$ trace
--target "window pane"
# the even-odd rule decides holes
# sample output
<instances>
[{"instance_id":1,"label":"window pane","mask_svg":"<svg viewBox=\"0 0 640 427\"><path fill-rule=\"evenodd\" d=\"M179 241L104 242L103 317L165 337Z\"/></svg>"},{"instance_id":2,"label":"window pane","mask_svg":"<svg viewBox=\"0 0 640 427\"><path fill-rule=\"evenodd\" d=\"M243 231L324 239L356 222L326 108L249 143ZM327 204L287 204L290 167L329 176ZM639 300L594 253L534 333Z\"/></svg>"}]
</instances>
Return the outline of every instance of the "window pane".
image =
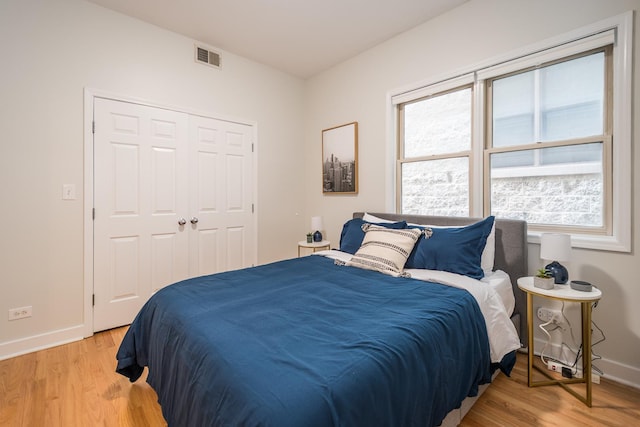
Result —
<instances>
[{"instance_id":1,"label":"window pane","mask_svg":"<svg viewBox=\"0 0 640 427\"><path fill-rule=\"evenodd\" d=\"M493 147L499 147L521 145L530 143L535 140L534 127L534 76L532 72L528 72L493 81Z\"/></svg>"},{"instance_id":2,"label":"window pane","mask_svg":"<svg viewBox=\"0 0 640 427\"><path fill-rule=\"evenodd\" d=\"M404 154L406 158L459 152L469 150L471 146L471 109L472 105L471 88L461 90L436 96L413 103L404 105Z\"/></svg>"},{"instance_id":3,"label":"window pane","mask_svg":"<svg viewBox=\"0 0 640 427\"><path fill-rule=\"evenodd\" d=\"M546 165L588 162L602 162L602 149L601 144L587 144L583 145L576 145L543 149L540 150L540 164Z\"/></svg>"},{"instance_id":4,"label":"window pane","mask_svg":"<svg viewBox=\"0 0 640 427\"><path fill-rule=\"evenodd\" d=\"M408 214L422 214L456 216L469 216L469 161L467 157L458 158L434 160L408 163L402 164L401 171L402 194L401 201L401 212Z\"/></svg>"},{"instance_id":5,"label":"window pane","mask_svg":"<svg viewBox=\"0 0 640 427\"><path fill-rule=\"evenodd\" d=\"M587 144L578 146L574 145L562 147L549 148L537 150L526 150L502 153L492 157L492 168L499 168L523 166L545 165L556 164L601 161L601 148L599 144Z\"/></svg>"},{"instance_id":6,"label":"window pane","mask_svg":"<svg viewBox=\"0 0 640 427\"><path fill-rule=\"evenodd\" d=\"M601 52L500 79L493 81L493 147L511 146L597 135L603 134L605 69L605 60L604 53Z\"/></svg>"},{"instance_id":7,"label":"window pane","mask_svg":"<svg viewBox=\"0 0 640 427\"><path fill-rule=\"evenodd\" d=\"M540 70L541 94L541 141L549 141L603 134L604 82L604 53L599 53L546 67Z\"/></svg>"},{"instance_id":8,"label":"window pane","mask_svg":"<svg viewBox=\"0 0 640 427\"><path fill-rule=\"evenodd\" d=\"M604 192L602 142L583 145L523 151L535 159L545 158L550 159L545 165L536 160L536 166L505 168L494 167L494 164L505 164L504 155L513 153L491 154L491 213L500 217L522 219L534 224L546 224L591 227L603 227Z\"/></svg>"},{"instance_id":9,"label":"window pane","mask_svg":"<svg viewBox=\"0 0 640 427\"><path fill-rule=\"evenodd\" d=\"M492 168L516 167L517 166L531 166L534 164L534 160L533 151L528 151L524 151L506 152L492 157L491 162Z\"/></svg>"}]
</instances>

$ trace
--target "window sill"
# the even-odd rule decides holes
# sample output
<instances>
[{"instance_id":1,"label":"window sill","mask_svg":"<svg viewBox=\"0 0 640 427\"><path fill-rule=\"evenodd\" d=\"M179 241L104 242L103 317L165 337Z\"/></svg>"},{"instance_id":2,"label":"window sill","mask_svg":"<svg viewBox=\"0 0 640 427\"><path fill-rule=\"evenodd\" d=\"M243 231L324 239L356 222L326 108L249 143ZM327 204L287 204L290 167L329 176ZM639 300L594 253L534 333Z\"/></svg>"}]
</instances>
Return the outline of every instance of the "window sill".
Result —
<instances>
[{"instance_id":1,"label":"window sill","mask_svg":"<svg viewBox=\"0 0 640 427\"><path fill-rule=\"evenodd\" d=\"M631 241L630 237L625 240L615 236L575 234L571 234L571 246L575 248L591 249L604 251L619 252L631 252ZM540 244L540 235L544 232L534 231L528 231L528 243Z\"/></svg>"}]
</instances>

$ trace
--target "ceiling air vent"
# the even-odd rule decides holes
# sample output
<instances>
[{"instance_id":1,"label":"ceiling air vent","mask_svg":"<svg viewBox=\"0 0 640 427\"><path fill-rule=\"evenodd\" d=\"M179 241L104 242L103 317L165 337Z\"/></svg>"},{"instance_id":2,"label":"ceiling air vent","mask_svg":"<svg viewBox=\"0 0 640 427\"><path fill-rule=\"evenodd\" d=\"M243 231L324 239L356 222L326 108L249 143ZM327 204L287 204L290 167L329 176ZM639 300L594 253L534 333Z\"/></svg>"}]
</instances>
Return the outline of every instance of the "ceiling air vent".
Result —
<instances>
[{"instance_id":1,"label":"ceiling air vent","mask_svg":"<svg viewBox=\"0 0 640 427\"><path fill-rule=\"evenodd\" d=\"M215 52L196 45L195 48L195 58L196 62L202 63L216 68L220 68L221 61L220 54Z\"/></svg>"}]
</instances>

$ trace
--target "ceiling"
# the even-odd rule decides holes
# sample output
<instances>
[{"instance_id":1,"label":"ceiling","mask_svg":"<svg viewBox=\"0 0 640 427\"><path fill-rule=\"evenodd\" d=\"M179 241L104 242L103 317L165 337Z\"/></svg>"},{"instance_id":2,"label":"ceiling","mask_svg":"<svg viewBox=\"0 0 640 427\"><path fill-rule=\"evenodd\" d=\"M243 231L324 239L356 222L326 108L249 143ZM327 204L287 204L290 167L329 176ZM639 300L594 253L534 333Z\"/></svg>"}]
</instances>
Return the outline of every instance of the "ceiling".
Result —
<instances>
[{"instance_id":1,"label":"ceiling","mask_svg":"<svg viewBox=\"0 0 640 427\"><path fill-rule=\"evenodd\" d=\"M246 0L87 0L91 2L183 35L218 49L242 56L302 78L308 78L393 37L460 5L469 0Z\"/></svg>"}]
</instances>

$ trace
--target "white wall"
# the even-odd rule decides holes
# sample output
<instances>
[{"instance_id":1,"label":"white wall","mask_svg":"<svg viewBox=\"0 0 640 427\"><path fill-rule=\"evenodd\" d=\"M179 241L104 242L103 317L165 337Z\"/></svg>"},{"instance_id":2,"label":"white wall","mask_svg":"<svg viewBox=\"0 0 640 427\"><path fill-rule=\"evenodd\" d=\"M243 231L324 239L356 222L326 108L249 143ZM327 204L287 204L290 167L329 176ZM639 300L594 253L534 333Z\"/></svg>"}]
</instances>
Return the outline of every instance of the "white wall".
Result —
<instances>
[{"instance_id":1,"label":"white wall","mask_svg":"<svg viewBox=\"0 0 640 427\"><path fill-rule=\"evenodd\" d=\"M389 164L386 157L387 135L386 96L390 91L463 69L522 47L640 7L639 0L602 1L598 0L472 0L458 8L372 49L311 79L307 84L305 139L307 143L306 164L319 166L308 169L306 175L307 210L314 214L323 215L329 239L337 245L342 224L356 210L385 211L389 190L386 185L385 172ZM593 349L604 358L596 364L609 375L640 387L640 301L640 287L638 283L640 256L635 249L631 254L575 249L573 261L568 265L571 277L590 281L600 287L605 295L592 316L606 334L607 340ZM322 196L320 171L321 129L352 121L359 121L359 195L346 197ZM635 21L634 59L636 74L640 63L640 28L637 15ZM531 272L540 266L539 245L529 245ZM637 197L634 201L633 223L640 224L640 202ZM634 87L634 111L640 111L639 84ZM640 233L636 225L632 239L634 249L640 244ZM634 119L634 142L640 131L640 121L636 112ZM634 149L634 164L640 164L640 149ZM640 188L640 173L634 176L634 188Z\"/></svg>"},{"instance_id":2,"label":"white wall","mask_svg":"<svg viewBox=\"0 0 640 427\"><path fill-rule=\"evenodd\" d=\"M0 5L0 100L0 201L0 221L2 232L0 240L0 359L19 349L49 344L58 339L78 337L78 326L83 324L83 146L83 89L90 88L162 104L254 121L258 130L258 238L260 263L293 256L306 224L303 173L303 81L246 59L223 52L223 69L216 70L194 62L192 40L79 0L1 0ZM33 318L8 322L9 308L33 305ZM76 184L78 198L74 201L61 201L63 184Z\"/></svg>"}]
</instances>

